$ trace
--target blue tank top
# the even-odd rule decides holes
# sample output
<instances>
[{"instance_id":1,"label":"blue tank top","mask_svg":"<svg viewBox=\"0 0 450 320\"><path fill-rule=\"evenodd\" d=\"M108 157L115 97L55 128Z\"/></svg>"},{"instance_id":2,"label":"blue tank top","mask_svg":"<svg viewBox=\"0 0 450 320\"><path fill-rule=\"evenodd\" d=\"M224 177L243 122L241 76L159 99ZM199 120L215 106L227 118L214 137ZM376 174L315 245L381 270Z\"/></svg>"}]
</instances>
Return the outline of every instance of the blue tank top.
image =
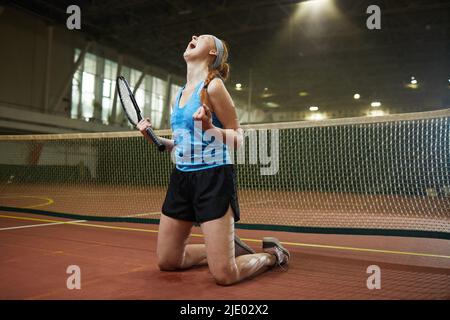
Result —
<instances>
[{"instance_id":1,"label":"blue tank top","mask_svg":"<svg viewBox=\"0 0 450 320\"><path fill-rule=\"evenodd\" d=\"M174 154L177 169L185 172L202 170L224 165L231 164L230 158L227 145L223 143L222 138L213 136L208 132L204 132L201 127L201 121L194 121L193 115L201 105L200 93L203 88L204 81L202 81L196 87L188 100L184 106L179 105L181 96L185 86L182 87L178 93L172 113L171 118L171 127L173 132L174 144ZM223 128L222 124L214 113L212 113L212 122L215 127Z\"/></svg>"}]
</instances>

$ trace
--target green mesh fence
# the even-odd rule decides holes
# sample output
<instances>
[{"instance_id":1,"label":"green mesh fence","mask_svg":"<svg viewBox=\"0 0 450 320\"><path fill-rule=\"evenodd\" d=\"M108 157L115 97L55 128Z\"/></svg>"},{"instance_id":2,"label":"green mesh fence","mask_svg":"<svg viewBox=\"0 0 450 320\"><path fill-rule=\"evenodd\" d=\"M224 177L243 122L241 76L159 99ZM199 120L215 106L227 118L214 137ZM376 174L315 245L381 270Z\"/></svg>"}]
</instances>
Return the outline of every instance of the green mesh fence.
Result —
<instances>
[{"instance_id":1,"label":"green mesh fence","mask_svg":"<svg viewBox=\"0 0 450 320\"><path fill-rule=\"evenodd\" d=\"M234 152L242 220L236 227L306 232L345 233L420 236L450 238L450 110L370 118L342 119L324 121L269 124L245 127L246 142L244 147ZM159 153L137 132L119 133L18 136L0 136L0 201L1 209L97 220L144 222L157 223L173 164L168 153ZM170 137L170 132L158 132L162 136Z\"/></svg>"}]
</instances>

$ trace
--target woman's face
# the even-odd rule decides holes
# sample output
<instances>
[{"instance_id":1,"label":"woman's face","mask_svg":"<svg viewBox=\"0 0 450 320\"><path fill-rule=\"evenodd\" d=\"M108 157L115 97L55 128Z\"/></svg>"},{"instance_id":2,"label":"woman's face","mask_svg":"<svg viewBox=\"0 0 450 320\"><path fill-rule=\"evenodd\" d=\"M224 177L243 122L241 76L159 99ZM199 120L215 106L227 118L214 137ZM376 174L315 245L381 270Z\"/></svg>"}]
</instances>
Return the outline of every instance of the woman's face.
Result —
<instances>
[{"instance_id":1,"label":"woman's face","mask_svg":"<svg viewBox=\"0 0 450 320\"><path fill-rule=\"evenodd\" d=\"M186 61L187 59L192 60L193 58L200 59L205 58L203 59L215 58L215 49L213 37L209 35L204 35L196 36L194 35L188 45L183 55Z\"/></svg>"}]
</instances>

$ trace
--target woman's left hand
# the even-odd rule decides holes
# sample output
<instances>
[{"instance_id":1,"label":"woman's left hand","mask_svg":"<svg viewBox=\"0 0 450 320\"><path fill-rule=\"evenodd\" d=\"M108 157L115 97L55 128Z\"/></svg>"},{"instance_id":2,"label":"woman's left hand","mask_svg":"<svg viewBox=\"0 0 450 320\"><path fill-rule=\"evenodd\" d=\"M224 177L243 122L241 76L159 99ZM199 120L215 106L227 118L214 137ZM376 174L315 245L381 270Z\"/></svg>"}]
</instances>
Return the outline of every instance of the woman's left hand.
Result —
<instances>
[{"instance_id":1,"label":"woman's left hand","mask_svg":"<svg viewBox=\"0 0 450 320\"><path fill-rule=\"evenodd\" d=\"M212 114L210 109L207 105L203 104L193 115L193 116L194 121L201 121L202 123L202 130L205 131L209 129L213 128L212 119Z\"/></svg>"}]
</instances>

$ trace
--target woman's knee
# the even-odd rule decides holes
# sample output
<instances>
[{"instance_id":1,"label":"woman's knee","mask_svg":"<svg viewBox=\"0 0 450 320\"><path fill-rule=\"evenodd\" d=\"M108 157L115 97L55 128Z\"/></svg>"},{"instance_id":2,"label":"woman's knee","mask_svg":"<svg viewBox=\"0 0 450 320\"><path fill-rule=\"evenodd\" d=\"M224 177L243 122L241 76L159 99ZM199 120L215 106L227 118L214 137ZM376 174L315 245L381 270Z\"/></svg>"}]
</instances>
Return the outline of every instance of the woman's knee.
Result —
<instances>
[{"instance_id":1,"label":"woman's knee","mask_svg":"<svg viewBox=\"0 0 450 320\"><path fill-rule=\"evenodd\" d=\"M211 272L214 278L215 282L219 285L226 286L231 285L237 282L238 278L237 271L238 273L237 268L229 265L225 265L221 266L218 266L211 268Z\"/></svg>"},{"instance_id":2,"label":"woman's knee","mask_svg":"<svg viewBox=\"0 0 450 320\"><path fill-rule=\"evenodd\" d=\"M169 263L159 262L158 263L158 267L160 271L173 271L177 270L176 266Z\"/></svg>"},{"instance_id":3,"label":"woman's knee","mask_svg":"<svg viewBox=\"0 0 450 320\"><path fill-rule=\"evenodd\" d=\"M160 270L161 271L174 271L180 269L181 263L180 265L179 259L175 259L167 257L162 257L158 256L158 262L157 260L158 267Z\"/></svg>"}]
</instances>

